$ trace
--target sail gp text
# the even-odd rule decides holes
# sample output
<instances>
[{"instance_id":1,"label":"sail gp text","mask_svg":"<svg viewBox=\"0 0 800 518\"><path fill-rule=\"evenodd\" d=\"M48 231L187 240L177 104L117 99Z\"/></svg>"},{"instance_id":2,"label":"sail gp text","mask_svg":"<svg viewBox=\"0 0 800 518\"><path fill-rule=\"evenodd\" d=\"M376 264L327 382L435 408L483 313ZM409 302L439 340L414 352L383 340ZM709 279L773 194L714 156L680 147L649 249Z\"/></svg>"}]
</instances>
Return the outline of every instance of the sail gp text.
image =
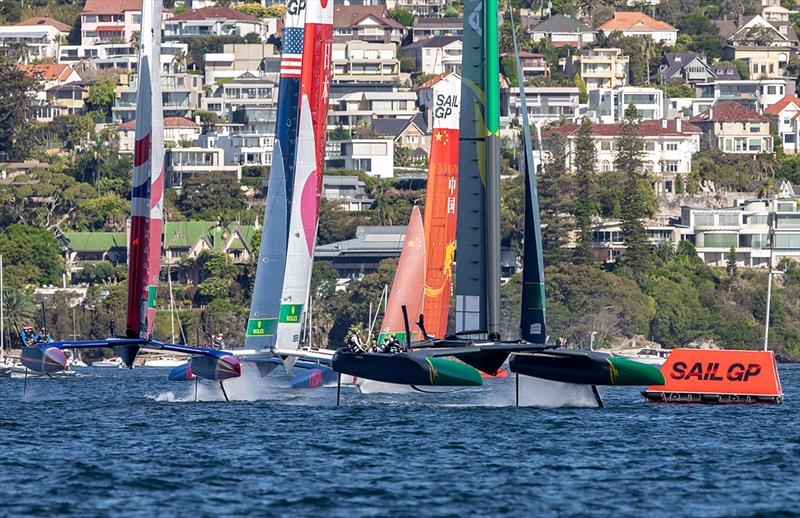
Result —
<instances>
[{"instance_id":1,"label":"sail gp text","mask_svg":"<svg viewBox=\"0 0 800 518\"><path fill-rule=\"evenodd\" d=\"M457 95L437 94L434 112L434 117L442 119L446 118L454 112L454 110L458 108L459 104Z\"/></svg>"},{"instance_id":2,"label":"sail gp text","mask_svg":"<svg viewBox=\"0 0 800 518\"><path fill-rule=\"evenodd\" d=\"M671 378L677 380L689 380L694 379L706 381L723 381L746 382L752 377L758 376L762 370L761 365L753 363L745 365L741 363L733 363L725 370L720 371L720 363L709 363L705 364L700 362L694 363L690 369L686 362L675 362L672 367Z\"/></svg>"}]
</instances>

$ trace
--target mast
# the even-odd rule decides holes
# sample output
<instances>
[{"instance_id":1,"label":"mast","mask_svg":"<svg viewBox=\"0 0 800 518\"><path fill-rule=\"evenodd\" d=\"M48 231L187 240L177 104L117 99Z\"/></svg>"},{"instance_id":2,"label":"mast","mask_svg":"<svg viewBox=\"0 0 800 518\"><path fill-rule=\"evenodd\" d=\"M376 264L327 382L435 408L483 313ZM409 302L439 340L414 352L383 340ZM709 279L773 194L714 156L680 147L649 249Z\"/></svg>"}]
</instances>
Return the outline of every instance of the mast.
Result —
<instances>
[{"instance_id":1,"label":"mast","mask_svg":"<svg viewBox=\"0 0 800 518\"><path fill-rule=\"evenodd\" d=\"M500 340L500 174L499 125L499 60L498 37L498 0L486 0L485 16L486 76L486 100L485 111L487 135L486 220L487 288L487 325L489 340Z\"/></svg>"},{"instance_id":2,"label":"mast","mask_svg":"<svg viewBox=\"0 0 800 518\"><path fill-rule=\"evenodd\" d=\"M768 279L767 294L765 318L764 351L768 350L769 331L770 321L771 298L773 269L773 255L775 244L774 220L777 216L777 213L772 213L768 215L769 221L769 237L770 251L768 269Z\"/></svg>"},{"instance_id":3,"label":"mast","mask_svg":"<svg viewBox=\"0 0 800 518\"><path fill-rule=\"evenodd\" d=\"M4 290L3 267L3 257L4 256L0 255L0 362L4 360L5 348L4 319Z\"/></svg>"}]
</instances>

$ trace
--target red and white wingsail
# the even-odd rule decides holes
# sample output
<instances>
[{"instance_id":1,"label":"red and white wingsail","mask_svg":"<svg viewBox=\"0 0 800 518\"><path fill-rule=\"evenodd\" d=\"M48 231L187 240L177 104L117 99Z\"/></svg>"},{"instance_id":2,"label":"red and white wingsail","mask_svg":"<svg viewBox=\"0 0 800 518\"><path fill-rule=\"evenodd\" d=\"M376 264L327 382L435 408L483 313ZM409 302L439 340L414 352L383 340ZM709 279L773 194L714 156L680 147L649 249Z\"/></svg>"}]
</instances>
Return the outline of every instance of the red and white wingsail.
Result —
<instances>
[{"instance_id":1,"label":"red and white wingsail","mask_svg":"<svg viewBox=\"0 0 800 518\"><path fill-rule=\"evenodd\" d=\"M459 126L461 81L458 75L449 74L438 81L433 87L432 137L426 195L424 224L427 255L425 277L423 313L427 332L439 338L446 336L451 291L457 221Z\"/></svg>"},{"instance_id":2,"label":"red and white wingsail","mask_svg":"<svg viewBox=\"0 0 800 518\"><path fill-rule=\"evenodd\" d=\"M319 198L322 192L322 186L327 128L328 107L329 103L332 60L332 45L334 0L307 0L304 33L304 44L300 95L308 98L315 139L315 146L317 177L317 214L319 209ZM298 146L298 153L303 151Z\"/></svg>"},{"instance_id":3,"label":"red and white wingsail","mask_svg":"<svg viewBox=\"0 0 800 518\"><path fill-rule=\"evenodd\" d=\"M317 219L317 167L315 158L314 135L308 97L302 94L300 105L300 114L298 128L297 153L290 219L285 270L277 330L276 343L280 349L298 349L309 293Z\"/></svg>"},{"instance_id":4,"label":"red and white wingsail","mask_svg":"<svg viewBox=\"0 0 800 518\"><path fill-rule=\"evenodd\" d=\"M161 241L163 216L163 190L164 186L163 165L164 160L162 96L160 82L160 60L162 0L145 0L142 7L141 28L135 120L135 142L131 224L129 249L128 306L126 326L126 335L131 338L150 338L155 320L155 305L160 269Z\"/></svg>"}]
</instances>

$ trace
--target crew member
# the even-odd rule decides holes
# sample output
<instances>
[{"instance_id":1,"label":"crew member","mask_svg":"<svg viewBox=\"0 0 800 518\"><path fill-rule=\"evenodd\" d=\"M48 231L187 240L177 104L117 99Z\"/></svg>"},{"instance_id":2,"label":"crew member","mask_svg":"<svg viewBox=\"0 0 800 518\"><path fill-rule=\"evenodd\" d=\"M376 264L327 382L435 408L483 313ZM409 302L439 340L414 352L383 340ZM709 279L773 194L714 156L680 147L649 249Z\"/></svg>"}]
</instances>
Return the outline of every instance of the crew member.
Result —
<instances>
[{"instance_id":1,"label":"crew member","mask_svg":"<svg viewBox=\"0 0 800 518\"><path fill-rule=\"evenodd\" d=\"M49 343L54 341L52 337L49 334L46 327L42 326L40 330L35 339L35 343L39 344L40 343Z\"/></svg>"},{"instance_id":2,"label":"crew member","mask_svg":"<svg viewBox=\"0 0 800 518\"><path fill-rule=\"evenodd\" d=\"M32 327L28 325L24 325L21 332L19 334L20 338L22 342L23 346L30 346L34 345L35 339L36 337Z\"/></svg>"},{"instance_id":3,"label":"crew member","mask_svg":"<svg viewBox=\"0 0 800 518\"><path fill-rule=\"evenodd\" d=\"M213 338L212 345L213 349L217 349L221 350L225 348L225 345L223 333L219 333Z\"/></svg>"},{"instance_id":4,"label":"crew member","mask_svg":"<svg viewBox=\"0 0 800 518\"><path fill-rule=\"evenodd\" d=\"M355 326L351 326L348 341L348 347L351 351L356 352L365 352L360 339L357 328Z\"/></svg>"}]
</instances>

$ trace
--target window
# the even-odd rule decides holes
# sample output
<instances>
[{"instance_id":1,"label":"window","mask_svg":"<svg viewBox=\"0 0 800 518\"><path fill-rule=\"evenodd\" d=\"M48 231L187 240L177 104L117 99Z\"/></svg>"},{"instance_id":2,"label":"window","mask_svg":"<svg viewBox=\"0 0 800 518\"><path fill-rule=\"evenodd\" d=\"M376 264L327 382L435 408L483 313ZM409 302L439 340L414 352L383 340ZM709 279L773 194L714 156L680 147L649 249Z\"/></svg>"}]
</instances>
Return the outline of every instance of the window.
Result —
<instances>
[{"instance_id":1,"label":"window","mask_svg":"<svg viewBox=\"0 0 800 518\"><path fill-rule=\"evenodd\" d=\"M761 139L749 139L748 144L748 150L752 152L760 152L761 150Z\"/></svg>"},{"instance_id":2,"label":"window","mask_svg":"<svg viewBox=\"0 0 800 518\"><path fill-rule=\"evenodd\" d=\"M738 214L719 214L719 226L738 226L739 223Z\"/></svg>"},{"instance_id":3,"label":"window","mask_svg":"<svg viewBox=\"0 0 800 518\"><path fill-rule=\"evenodd\" d=\"M605 160L601 162L601 169L604 173L605 172L611 171L611 165L609 161Z\"/></svg>"},{"instance_id":4,"label":"window","mask_svg":"<svg viewBox=\"0 0 800 518\"><path fill-rule=\"evenodd\" d=\"M646 141L644 147L646 151L655 151L656 149L656 145L655 143L651 141Z\"/></svg>"},{"instance_id":5,"label":"window","mask_svg":"<svg viewBox=\"0 0 800 518\"><path fill-rule=\"evenodd\" d=\"M409 144L413 144L417 143L417 136L415 135L408 135L406 138L406 139Z\"/></svg>"},{"instance_id":6,"label":"window","mask_svg":"<svg viewBox=\"0 0 800 518\"><path fill-rule=\"evenodd\" d=\"M768 95L775 95L776 93L776 86L772 85L767 87L767 91ZM769 66L772 68L772 65ZM769 71L772 72L772 70Z\"/></svg>"},{"instance_id":7,"label":"window","mask_svg":"<svg viewBox=\"0 0 800 518\"><path fill-rule=\"evenodd\" d=\"M612 151L613 149L613 143L614 142L605 140L600 143L602 152L603 151Z\"/></svg>"},{"instance_id":8,"label":"window","mask_svg":"<svg viewBox=\"0 0 800 518\"><path fill-rule=\"evenodd\" d=\"M668 151L677 151L678 147L678 144L673 142L669 142L665 144L665 150Z\"/></svg>"},{"instance_id":9,"label":"window","mask_svg":"<svg viewBox=\"0 0 800 518\"><path fill-rule=\"evenodd\" d=\"M796 138L795 134L785 134L783 135L784 139L783 139L785 143L795 143L796 139Z\"/></svg>"},{"instance_id":10,"label":"window","mask_svg":"<svg viewBox=\"0 0 800 518\"><path fill-rule=\"evenodd\" d=\"M727 138L725 139L724 140L724 151L729 152L733 151L732 139L728 138Z\"/></svg>"},{"instance_id":11,"label":"window","mask_svg":"<svg viewBox=\"0 0 800 518\"><path fill-rule=\"evenodd\" d=\"M750 133L760 133L761 131L761 124L759 123L750 123Z\"/></svg>"},{"instance_id":12,"label":"window","mask_svg":"<svg viewBox=\"0 0 800 518\"><path fill-rule=\"evenodd\" d=\"M766 214L760 215L753 215L748 218L748 223L752 225L764 225L768 224L768 217Z\"/></svg>"},{"instance_id":13,"label":"window","mask_svg":"<svg viewBox=\"0 0 800 518\"><path fill-rule=\"evenodd\" d=\"M679 168L678 161L666 161L665 164L664 168L665 172L676 173L677 173Z\"/></svg>"},{"instance_id":14,"label":"window","mask_svg":"<svg viewBox=\"0 0 800 518\"><path fill-rule=\"evenodd\" d=\"M800 234L775 234L775 248L792 249L800 249Z\"/></svg>"},{"instance_id":15,"label":"window","mask_svg":"<svg viewBox=\"0 0 800 518\"><path fill-rule=\"evenodd\" d=\"M696 213L694 217L694 222L695 226L714 226L714 215L710 214Z\"/></svg>"},{"instance_id":16,"label":"window","mask_svg":"<svg viewBox=\"0 0 800 518\"><path fill-rule=\"evenodd\" d=\"M779 212L794 212L795 207L795 203L778 203L777 210Z\"/></svg>"},{"instance_id":17,"label":"window","mask_svg":"<svg viewBox=\"0 0 800 518\"><path fill-rule=\"evenodd\" d=\"M738 244L738 235L735 233L717 233L713 234L705 234L703 237L703 247L720 248L728 249L732 247L736 247Z\"/></svg>"}]
</instances>

